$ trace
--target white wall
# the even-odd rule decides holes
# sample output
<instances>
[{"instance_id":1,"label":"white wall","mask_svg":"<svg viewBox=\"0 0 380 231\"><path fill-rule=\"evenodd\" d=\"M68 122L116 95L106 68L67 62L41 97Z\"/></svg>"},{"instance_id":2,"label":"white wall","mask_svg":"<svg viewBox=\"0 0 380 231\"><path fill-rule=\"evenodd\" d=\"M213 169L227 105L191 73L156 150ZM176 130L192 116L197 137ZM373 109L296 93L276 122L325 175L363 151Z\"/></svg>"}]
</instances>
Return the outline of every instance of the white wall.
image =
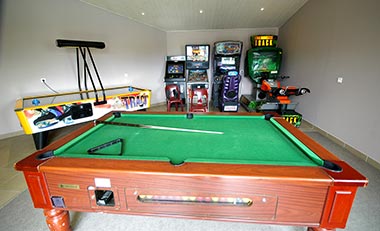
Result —
<instances>
[{"instance_id":1,"label":"white wall","mask_svg":"<svg viewBox=\"0 0 380 231\"><path fill-rule=\"evenodd\" d=\"M2 12L0 17L0 97L0 135L11 133L22 130L13 109L17 98L48 92L47 88L40 83L40 77L46 77L47 81L55 90L62 91L77 90L75 49L63 48L57 48L54 41L58 38L100 41L105 42L106 48L101 50L93 49L92 54L105 87L119 85L131 85L152 90L152 103L163 102L165 98L162 86L164 71L164 59L166 55L166 33L99 9L76 0L2 0L0 8Z\"/></svg>"},{"instance_id":2,"label":"white wall","mask_svg":"<svg viewBox=\"0 0 380 231\"><path fill-rule=\"evenodd\" d=\"M299 97L295 100L300 102L298 110L307 120L374 159L380 163L380 124L377 117L380 113L380 76L380 47L378 43L380 36L380 13L380 0L309 0L301 10L279 29L279 43L284 51L284 55L282 72L290 76L288 82L311 88L311 94ZM343 76L343 84L337 84L336 79Z\"/></svg>"},{"instance_id":3,"label":"white wall","mask_svg":"<svg viewBox=\"0 0 380 231\"><path fill-rule=\"evenodd\" d=\"M240 67L244 71L244 61L245 55L247 50L251 48L250 36L254 35L265 34L272 34L277 35L278 31L278 28L257 28L252 29L234 29L216 30L194 31L175 31L167 33L167 51L168 55L185 55L185 44L210 44L211 52L213 52L213 48L214 42L228 40L237 40L243 42L243 50ZM240 94L251 94L253 87L251 79L243 76L241 84ZM210 55L211 62L210 63L210 68L208 72L209 76L209 80L211 81L212 69L212 53Z\"/></svg>"}]
</instances>

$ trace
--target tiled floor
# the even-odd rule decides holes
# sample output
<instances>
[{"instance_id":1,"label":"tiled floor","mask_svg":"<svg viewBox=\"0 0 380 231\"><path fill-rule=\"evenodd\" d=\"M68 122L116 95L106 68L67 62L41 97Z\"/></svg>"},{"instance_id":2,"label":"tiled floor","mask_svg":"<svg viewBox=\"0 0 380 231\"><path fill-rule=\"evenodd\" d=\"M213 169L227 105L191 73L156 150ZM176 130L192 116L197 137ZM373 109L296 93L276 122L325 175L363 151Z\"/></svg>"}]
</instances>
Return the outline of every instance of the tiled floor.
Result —
<instances>
[{"instance_id":1,"label":"tiled floor","mask_svg":"<svg viewBox=\"0 0 380 231\"><path fill-rule=\"evenodd\" d=\"M19 136L0 140L0 195L1 193L0 202L0 208L18 195L26 189L26 184L22 173L18 172L13 169L13 164L17 161L31 153L35 150L33 140L30 136L24 135Z\"/></svg>"}]
</instances>

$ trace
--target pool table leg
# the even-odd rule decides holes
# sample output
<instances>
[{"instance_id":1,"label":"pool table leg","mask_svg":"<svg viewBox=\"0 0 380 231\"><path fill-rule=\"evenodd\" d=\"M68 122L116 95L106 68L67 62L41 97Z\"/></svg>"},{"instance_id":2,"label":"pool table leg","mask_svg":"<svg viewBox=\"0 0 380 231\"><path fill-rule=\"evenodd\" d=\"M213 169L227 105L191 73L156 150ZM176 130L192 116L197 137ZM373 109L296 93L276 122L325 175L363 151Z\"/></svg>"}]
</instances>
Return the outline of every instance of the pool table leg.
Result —
<instances>
[{"instance_id":1,"label":"pool table leg","mask_svg":"<svg viewBox=\"0 0 380 231\"><path fill-rule=\"evenodd\" d=\"M337 229L328 229L316 227L308 227L307 231L334 231Z\"/></svg>"},{"instance_id":2,"label":"pool table leg","mask_svg":"<svg viewBox=\"0 0 380 231\"><path fill-rule=\"evenodd\" d=\"M48 210L50 209L47 209L43 211L46 218L46 221L50 231L70 231L72 230L70 224L69 212L65 210L60 210L54 209Z\"/></svg>"}]
</instances>

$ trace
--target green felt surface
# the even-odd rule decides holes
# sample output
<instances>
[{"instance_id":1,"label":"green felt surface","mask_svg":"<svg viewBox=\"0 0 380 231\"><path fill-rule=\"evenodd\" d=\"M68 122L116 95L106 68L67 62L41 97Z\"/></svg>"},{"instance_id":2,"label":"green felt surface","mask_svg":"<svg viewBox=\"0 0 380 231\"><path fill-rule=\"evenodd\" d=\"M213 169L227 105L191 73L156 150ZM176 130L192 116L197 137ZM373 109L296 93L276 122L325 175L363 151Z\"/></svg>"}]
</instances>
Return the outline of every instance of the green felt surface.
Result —
<instances>
[{"instance_id":1,"label":"green felt surface","mask_svg":"<svg viewBox=\"0 0 380 231\"><path fill-rule=\"evenodd\" d=\"M56 150L54 155L65 157L92 158L108 158L138 160L149 160L170 161L177 164L183 162L237 163L242 164L266 164L300 166L313 166L322 165L323 161L311 151L273 120L265 120L263 116L248 116L194 115L194 119L187 119L185 115L123 114L120 118L111 118L107 121L122 123L141 124L147 125L223 132L223 134L211 134L194 132L165 130L104 124L100 124ZM88 155L87 150L118 138L122 139L124 143L118 143L97 151L97 155Z\"/></svg>"}]
</instances>

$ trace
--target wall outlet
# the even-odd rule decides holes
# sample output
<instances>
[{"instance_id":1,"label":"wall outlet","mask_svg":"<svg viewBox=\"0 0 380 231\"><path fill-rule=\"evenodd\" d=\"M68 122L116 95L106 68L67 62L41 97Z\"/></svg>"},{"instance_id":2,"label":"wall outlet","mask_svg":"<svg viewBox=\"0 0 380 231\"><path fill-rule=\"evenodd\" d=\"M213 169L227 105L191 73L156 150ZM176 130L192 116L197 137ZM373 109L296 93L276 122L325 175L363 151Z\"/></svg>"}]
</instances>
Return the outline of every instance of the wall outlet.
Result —
<instances>
[{"instance_id":1,"label":"wall outlet","mask_svg":"<svg viewBox=\"0 0 380 231\"><path fill-rule=\"evenodd\" d=\"M40 81L41 83L45 83L46 82L46 78L41 78Z\"/></svg>"},{"instance_id":2,"label":"wall outlet","mask_svg":"<svg viewBox=\"0 0 380 231\"><path fill-rule=\"evenodd\" d=\"M343 77L338 77L337 79L337 83L340 84L344 83L343 82Z\"/></svg>"}]
</instances>

